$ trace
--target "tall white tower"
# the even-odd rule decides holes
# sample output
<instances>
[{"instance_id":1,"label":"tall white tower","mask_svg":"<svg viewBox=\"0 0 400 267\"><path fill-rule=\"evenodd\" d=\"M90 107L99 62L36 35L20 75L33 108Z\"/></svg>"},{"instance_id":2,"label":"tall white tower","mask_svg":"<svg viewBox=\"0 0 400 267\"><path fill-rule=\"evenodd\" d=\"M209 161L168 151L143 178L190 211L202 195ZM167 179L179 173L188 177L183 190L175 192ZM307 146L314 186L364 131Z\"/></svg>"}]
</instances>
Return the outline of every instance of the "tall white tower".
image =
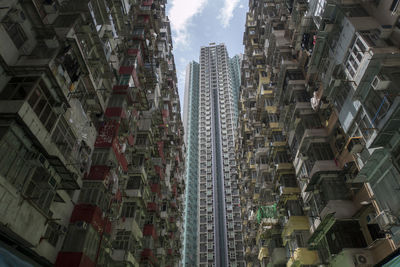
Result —
<instances>
[{"instance_id":1,"label":"tall white tower","mask_svg":"<svg viewBox=\"0 0 400 267\"><path fill-rule=\"evenodd\" d=\"M234 97L229 68L229 59L226 47L223 43L218 45L212 43L208 46L201 48L200 56L199 103L198 132L198 182L198 224L198 258L200 267L213 266L223 267L228 266L244 266L242 227L240 209L240 200L237 182L237 170L235 158L235 142Z\"/></svg>"}]
</instances>

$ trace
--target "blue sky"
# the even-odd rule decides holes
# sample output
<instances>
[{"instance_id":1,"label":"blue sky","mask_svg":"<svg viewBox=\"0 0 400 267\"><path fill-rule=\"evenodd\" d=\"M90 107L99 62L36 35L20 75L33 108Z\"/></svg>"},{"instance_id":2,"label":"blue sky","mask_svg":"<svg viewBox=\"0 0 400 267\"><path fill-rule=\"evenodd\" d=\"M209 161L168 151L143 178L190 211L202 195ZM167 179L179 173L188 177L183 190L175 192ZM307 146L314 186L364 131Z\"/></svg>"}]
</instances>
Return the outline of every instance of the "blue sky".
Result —
<instances>
[{"instance_id":1,"label":"blue sky","mask_svg":"<svg viewBox=\"0 0 400 267\"><path fill-rule=\"evenodd\" d=\"M247 11L248 0L168 0L167 11L171 24L174 48L173 51L177 70L178 86L181 103L181 108L183 108L183 101L185 73L185 69L188 63L193 60L198 61L199 57L200 47L205 46L212 42L219 43L225 43L228 49L228 53L230 57L243 52L243 46L242 44L246 11Z\"/></svg>"}]
</instances>

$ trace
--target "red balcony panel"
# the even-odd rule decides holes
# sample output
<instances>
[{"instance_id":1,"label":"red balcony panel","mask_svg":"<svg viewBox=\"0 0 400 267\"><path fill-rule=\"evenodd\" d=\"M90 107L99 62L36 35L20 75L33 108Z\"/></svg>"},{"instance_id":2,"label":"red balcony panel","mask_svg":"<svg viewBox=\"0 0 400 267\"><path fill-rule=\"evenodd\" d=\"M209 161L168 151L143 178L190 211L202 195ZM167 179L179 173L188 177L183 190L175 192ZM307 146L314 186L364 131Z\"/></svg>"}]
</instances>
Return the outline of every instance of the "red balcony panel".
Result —
<instances>
[{"instance_id":1,"label":"red balcony panel","mask_svg":"<svg viewBox=\"0 0 400 267\"><path fill-rule=\"evenodd\" d=\"M134 66L121 66L119 70L119 74L126 75L131 75L134 81L136 87L140 87L139 78L138 80L137 72Z\"/></svg>"},{"instance_id":2,"label":"red balcony panel","mask_svg":"<svg viewBox=\"0 0 400 267\"><path fill-rule=\"evenodd\" d=\"M157 141L157 144L159 155L162 159L162 160L165 165L165 158L163 150L164 146L164 142L163 141L159 141L158 143Z\"/></svg>"},{"instance_id":3,"label":"red balcony panel","mask_svg":"<svg viewBox=\"0 0 400 267\"><path fill-rule=\"evenodd\" d=\"M59 252L57 258L55 265L55 267L95 267L95 263L87 256L81 252Z\"/></svg>"},{"instance_id":4,"label":"red balcony panel","mask_svg":"<svg viewBox=\"0 0 400 267\"><path fill-rule=\"evenodd\" d=\"M167 251L168 255L172 255L173 250L172 249L168 249Z\"/></svg>"},{"instance_id":5,"label":"red balcony panel","mask_svg":"<svg viewBox=\"0 0 400 267\"><path fill-rule=\"evenodd\" d=\"M149 260L152 264L156 264L157 262L156 257L154 255L153 251L150 249L147 248L143 250L141 254L141 260L144 261Z\"/></svg>"},{"instance_id":6,"label":"red balcony panel","mask_svg":"<svg viewBox=\"0 0 400 267\"><path fill-rule=\"evenodd\" d=\"M174 200L170 202L170 206L173 208L176 208L177 207L176 200Z\"/></svg>"},{"instance_id":7,"label":"red balcony panel","mask_svg":"<svg viewBox=\"0 0 400 267\"><path fill-rule=\"evenodd\" d=\"M121 167L122 167L123 171L127 171L128 169L128 162L123 152L122 151L122 146L119 142L117 138L115 138L113 142L112 147L118 162Z\"/></svg>"},{"instance_id":8,"label":"red balcony panel","mask_svg":"<svg viewBox=\"0 0 400 267\"><path fill-rule=\"evenodd\" d=\"M161 191L161 187L160 184L151 184L151 190L153 193L157 193L160 198L162 197Z\"/></svg>"},{"instance_id":9,"label":"red balcony panel","mask_svg":"<svg viewBox=\"0 0 400 267\"><path fill-rule=\"evenodd\" d=\"M164 109L163 108L162 113L163 118L165 118L169 117L169 110L168 109Z\"/></svg>"},{"instance_id":10,"label":"red balcony panel","mask_svg":"<svg viewBox=\"0 0 400 267\"><path fill-rule=\"evenodd\" d=\"M175 183L172 187L172 193L175 198L177 195L177 187Z\"/></svg>"},{"instance_id":11,"label":"red balcony panel","mask_svg":"<svg viewBox=\"0 0 400 267\"><path fill-rule=\"evenodd\" d=\"M118 202L122 202L122 191L121 193L120 189L118 189L115 195L114 199Z\"/></svg>"},{"instance_id":12,"label":"red balcony panel","mask_svg":"<svg viewBox=\"0 0 400 267\"><path fill-rule=\"evenodd\" d=\"M79 205L75 205L75 206L70 219L70 223L81 222L86 222L90 224L100 233L104 231L109 234L110 234L111 230L111 223L106 218L102 219L102 210L98 207L93 205L87 204L77 204Z\"/></svg>"},{"instance_id":13,"label":"red balcony panel","mask_svg":"<svg viewBox=\"0 0 400 267\"><path fill-rule=\"evenodd\" d=\"M150 19L150 15L138 15L137 19L139 23L140 24L145 25L149 23Z\"/></svg>"},{"instance_id":14,"label":"red balcony panel","mask_svg":"<svg viewBox=\"0 0 400 267\"><path fill-rule=\"evenodd\" d=\"M116 95L126 95L127 99L127 100L129 103L133 103L134 97L134 89L130 87L128 86L130 85L114 85L113 88L113 94Z\"/></svg>"},{"instance_id":15,"label":"red balcony panel","mask_svg":"<svg viewBox=\"0 0 400 267\"><path fill-rule=\"evenodd\" d=\"M169 217L169 222L171 223L175 222L175 218L173 217Z\"/></svg>"},{"instance_id":16,"label":"red balcony panel","mask_svg":"<svg viewBox=\"0 0 400 267\"><path fill-rule=\"evenodd\" d=\"M87 180L95 180L104 181L107 177L110 171L110 167L102 165L94 165L96 166L91 166L89 173L85 178Z\"/></svg>"},{"instance_id":17,"label":"red balcony panel","mask_svg":"<svg viewBox=\"0 0 400 267\"><path fill-rule=\"evenodd\" d=\"M151 6L153 4L154 0L144 0L142 3L143 6Z\"/></svg>"},{"instance_id":18,"label":"red balcony panel","mask_svg":"<svg viewBox=\"0 0 400 267\"><path fill-rule=\"evenodd\" d=\"M103 123L103 124L99 129L99 133L96 139L95 143L95 147L98 148L104 148L111 147L113 143L113 141L118 132L119 126L119 122L111 120Z\"/></svg>"},{"instance_id":19,"label":"red balcony panel","mask_svg":"<svg viewBox=\"0 0 400 267\"><path fill-rule=\"evenodd\" d=\"M154 202L150 202L148 203L147 204L147 211L151 212L155 212L158 211L158 208L156 203Z\"/></svg>"},{"instance_id":20,"label":"red balcony panel","mask_svg":"<svg viewBox=\"0 0 400 267\"><path fill-rule=\"evenodd\" d=\"M140 88L140 85L136 69L134 69L132 73L132 76L136 87L139 88Z\"/></svg>"},{"instance_id":21,"label":"red balcony panel","mask_svg":"<svg viewBox=\"0 0 400 267\"><path fill-rule=\"evenodd\" d=\"M133 67L135 66L120 66L119 70L119 74L128 75L132 75L133 72L135 68Z\"/></svg>"},{"instance_id":22,"label":"red balcony panel","mask_svg":"<svg viewBox=\"0 0 400 267\"><path fill-rule=\"evenodd\" d=\"M129 89L129 86L127 85L114 85L113 88L113 94L127 94Z\"/></svg>"},{"instance_id":23,"label":"red balcony panel","mask_svg":"<svg viewBox=\"0 0 400 267\"><path fill-rule=\"evenodd\" d=\"M158 166L154 166L156 172L159 176L160 180L164 180L164 172L162 167Z\"/></svg>"},{"instance_id":24,"label":"red balcony panel","mask_svg":"<svg viewBox=\"0 0 400 267\"><path fill-rule=\"evenodd\" d=\"M146 236L152 236L155 241L157 239L157 235L155 226L152 224L146 224L143 229L143 235Z\"/></svg>"},{"instance_id":25,"label":"red balcony panel","mask_svg":"<svg viewBox=\"0 0 400 267\"><path fill-rule=\"evenodd\" d=\"M109 118L117 117L118 118L126 118L127 116L127 115L124 108L122 107L108 107L105 112L105 116Z\"/></svg>"},{"instance_id":26,"label":"red balcony panel","mask_svg":"<svg viewBox=\"0 0 400 267\"><path fill-rule=\"evenodd\" d=\"M131 49L127 49L127 52L128 56L133 57L137 56L136 57L137 63L139 66L143 66L143 59L141 51L139 49L135 49L129 48Z\"/></svg>"},{"instance_id":27,"label":"red balcony panel","mask_svg":"<svg viewBox=\"0 0 400 267\"><path fill-rule=\"evenodd\" d=\"M129 145L132 146L134 145L134 137L132 135L128 135L127 140Z\"/></svg>"}]
</instances>

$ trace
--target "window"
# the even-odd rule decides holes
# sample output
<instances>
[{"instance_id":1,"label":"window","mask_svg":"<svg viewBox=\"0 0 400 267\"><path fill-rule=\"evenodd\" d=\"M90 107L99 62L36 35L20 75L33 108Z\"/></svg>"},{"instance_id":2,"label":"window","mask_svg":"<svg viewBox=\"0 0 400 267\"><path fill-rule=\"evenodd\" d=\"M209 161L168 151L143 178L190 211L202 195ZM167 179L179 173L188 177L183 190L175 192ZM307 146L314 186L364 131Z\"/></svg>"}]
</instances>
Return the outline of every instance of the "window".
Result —
<instances>
[{"instance_id":1,"label":"window","mask_svg":"<svg viewBox=\"0 0 400 267\"><path fill-rule=\"evenodd\" d=\"M27 37L25 33L19 23L5 22L7 23L3 23L4 27L8 34L10 38L13 42L17 49L21 48L27 39Z\"/></svg>"},{"instance_id":2,"label":"window","mask_svg":"<svg viewBox=\"0 0 400 267\"><path fill-rule=\"evenodd\" d=\"M92 183L84 183L84 187L81 190L81 192L79 196L79 202L81 203L85 203L94 204L104 209L107 209L108 205L108 201L106 197L104 197L103 191Z\"/></svg>"},{"instance_id":3,"label":"window","mask_svg":"<svg viewBox=\"0 0 400 267\"><path fill-rule=\"evenodd\" d=\"M33 167L32 165L27 163L24 157L28 156L30 152L26 148L18 138L11 130L7 130L3 128L0 128L0 137L2 132L6 132L5 133L0 141L0 175L6 178L6 180L20 190L24 185L25 181L31 174Z\"/></svg>"},{"instance_id":4,"label":"window","mask_svg":"<svg viewBox=\"0 0 400 267\"><path fill-rule=\"evenodd\" d=\"M70 155L74 148L74 147L77 143L76 139L71 129L66 121L63 117L60 117L58 123L55 127L52 136L51 135L52 140L57 146L60 151L64 156L66 158Z\"/></svg>"},{"instance_id":5,"label":"window","mask_svg":"<svg viewBox=\"0 0 400 267\"><path fill-rule=\"evenodd\" d=\"M146 145L147 143L147 134L137 134L136 139L136 145Z\"/></svg>"},{"instance_id":6,"label":"window","mask_svg":"<svg viewBox=\"0 0 400 267\"><path fill-rule=\"evenodd\" d=\"M128 181L127 186L126 190L127 189L138 190L140 188L141 184L141 177L139 176L131 176Z\"/></svg>"},{"instance_id":7,"label":"window","mask_svg":"<svg viewBox=\"0 0 400 267\"><path fill-rule=\"evenodd\" d=\"M50 211L50 206L55 196L55 191L50 187L49 183L50 175L47 171L40 167L38 167L35 171L31 180L26 188L25 193L26 196L34 205L47 215Z\"/></svg>"},{"instance_id":8,"label":"window","mask_svg":"<svg viewBox=\"0 0 400 267\"><path fill-rule=\"evenodd\" d=\"M128 250L130 251L134 249L134 245L135 241L133 239L130 231L119 230L116 235L115 239L113 243L113 248L115 249Z\"/></svg>"},{"instance_id":9,"label":"window","mask_svg":"<svg viewBox=\"0 0 400 267\"><path fill-rule=\"evenodd\" d=\"M134 218L135 216L136 207L136 203L134 202L125 202L123 205L122 212L121 216L124 217L130 218Z\"/></svg>"},{"instance_id":10,"label":"window","mask_svg":"<svg viewBox=\"0 0 400 267\"><path fill-rule=\"evenodd\" d=\"M44 236L48 243L49 243L54 247L56 247L60 234L59 227L60 229L60 225L52 221L51 220L48 224L46 231Z\"/></svg>"},{"instance_id":11,"label":"window","mask_svg":"<svg viewBox=\"0 0 400 267\"><path fill-rule=\"evenodd\" d=\"M378 92L372 89L369 92L367 97L364 103L365 103L365 108L368 113L372 119L372 124L377 125L382 118L386 115L391 105L391 101L390 101L389 97L382 93L378 93Z\"/></svg>"}]
</instances>

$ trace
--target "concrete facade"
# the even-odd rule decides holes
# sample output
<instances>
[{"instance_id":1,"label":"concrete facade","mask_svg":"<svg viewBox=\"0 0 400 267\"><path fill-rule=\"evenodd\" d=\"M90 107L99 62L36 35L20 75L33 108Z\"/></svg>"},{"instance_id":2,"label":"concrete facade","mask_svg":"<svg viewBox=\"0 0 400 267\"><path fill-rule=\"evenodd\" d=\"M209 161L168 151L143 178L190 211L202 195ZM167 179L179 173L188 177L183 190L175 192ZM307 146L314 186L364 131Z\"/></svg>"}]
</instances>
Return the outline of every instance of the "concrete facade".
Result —
<instances>
[{"instance_id":1,"label":"concrete facade","mask_svg":"<svg viewBox=\"0 0 400 267\"><path fill-rule=\"evenodd\" d=\"M181 254L181 242L184 181L184 160L185 149L172 46L170 25L165 13L166 1L6 1L0 9L0 158L0 251L16 267L27 263L40 266L173 266L178 264Z\"/></svg>"}]
</instances>

